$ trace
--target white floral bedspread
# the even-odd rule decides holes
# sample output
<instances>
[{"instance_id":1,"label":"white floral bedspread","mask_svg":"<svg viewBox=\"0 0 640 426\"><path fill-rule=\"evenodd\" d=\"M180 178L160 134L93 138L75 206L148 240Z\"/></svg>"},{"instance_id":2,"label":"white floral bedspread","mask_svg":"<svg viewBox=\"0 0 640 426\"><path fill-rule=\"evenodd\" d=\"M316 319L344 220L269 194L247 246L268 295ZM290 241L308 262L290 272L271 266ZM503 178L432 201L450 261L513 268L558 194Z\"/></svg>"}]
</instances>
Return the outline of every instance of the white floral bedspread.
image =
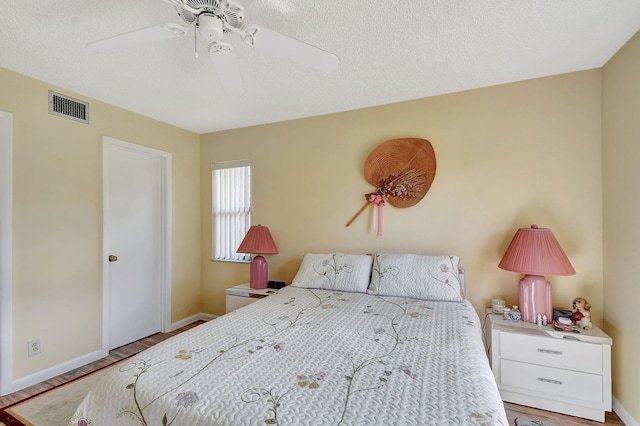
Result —
<instances>
[{"instance_id":1,"label":"white floral bedspread","mask_svg":"<svg viewBox=\"0 0 640 426\"><path fill-rule=\"evenodd\" d=\"M105 377L86 397L71 420L69 425L186 425L419 425L508 425L504 409L484 351L478 317L470 302L439 302L287 287L278 293L167 340L137 355Z\"/></svg>"}]
</instances>

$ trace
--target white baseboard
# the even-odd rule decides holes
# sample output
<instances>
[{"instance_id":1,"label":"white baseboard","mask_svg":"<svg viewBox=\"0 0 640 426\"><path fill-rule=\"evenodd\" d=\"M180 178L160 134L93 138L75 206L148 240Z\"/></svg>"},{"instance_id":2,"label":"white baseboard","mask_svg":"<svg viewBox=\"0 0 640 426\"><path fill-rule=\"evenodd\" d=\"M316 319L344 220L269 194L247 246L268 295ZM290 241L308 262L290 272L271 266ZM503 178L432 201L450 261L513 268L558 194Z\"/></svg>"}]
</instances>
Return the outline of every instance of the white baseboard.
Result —
<instances>
[{"instance_id":1,"label":"white baseboard","mask_svg":"<svg viewBox=\"0 0 640 426\"><path fill-rule=\"evenodd\" d=\"M98 350L93 352L35 373L21 378L11 382L3 395L9 394L24 389L28 387L45 381L57 376L86 365L108 356L109 351ZM171 332L197 321L208 321L217 317L216 315L200 313L171 324L169 328L166 332Z\"/></svg>"},{"instance_id":2,"label":"white baseboard","mask_svg":"<svg viewBox=\"0 0 640 426\"><path fill-rule=\"evenodd\" d=\"M12 382L8 390L7 394L15 392L36 384L40 383L67 372L91 363L107 356L108 356L108 351L99 350L74 359L70 360L16 380Z\"/></svg>"},{"instance_id":3,"label":"white baseboard","mask_svg":"<svg viewBox=\"0 0 640 426\"><path fill-rule=\"evenodd\" d=\"M612 406L613 410L618 416L626 426L640 426L640 425L624 408L617 400L615 397L612 400Z\"/></svg>"},{"instance_id":4,"label":"white baseboard","mask_svg":"<svg viewBox=\"0 0 640 426\"><path fill-rule=\"evenodd\" d=\"M197 321L209 321L218 317L217 315L208 314L204 313L200 313L191 316L179 321L172 323L169 328L166 332L171 332L190 324Z\"/></svg>"}]
</instances>

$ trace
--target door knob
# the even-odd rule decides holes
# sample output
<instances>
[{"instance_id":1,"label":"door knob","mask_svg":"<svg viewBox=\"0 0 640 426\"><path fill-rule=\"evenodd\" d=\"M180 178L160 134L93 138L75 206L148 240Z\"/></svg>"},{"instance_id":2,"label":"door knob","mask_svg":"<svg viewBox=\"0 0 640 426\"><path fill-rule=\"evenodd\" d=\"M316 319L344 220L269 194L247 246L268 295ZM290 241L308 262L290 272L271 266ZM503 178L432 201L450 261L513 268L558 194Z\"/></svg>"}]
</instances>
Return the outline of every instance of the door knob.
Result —
<instances>
[{"instance_id":1,"label":"door knob","mask_svg":"<svg viewBox=\"0 0 640 426\"><path fill-rule=\"evenodd\" d=\"M109 255L108 260L110 262L114 262L118 260L118 257L114 255Z\"/></svg>"}]
</instances>

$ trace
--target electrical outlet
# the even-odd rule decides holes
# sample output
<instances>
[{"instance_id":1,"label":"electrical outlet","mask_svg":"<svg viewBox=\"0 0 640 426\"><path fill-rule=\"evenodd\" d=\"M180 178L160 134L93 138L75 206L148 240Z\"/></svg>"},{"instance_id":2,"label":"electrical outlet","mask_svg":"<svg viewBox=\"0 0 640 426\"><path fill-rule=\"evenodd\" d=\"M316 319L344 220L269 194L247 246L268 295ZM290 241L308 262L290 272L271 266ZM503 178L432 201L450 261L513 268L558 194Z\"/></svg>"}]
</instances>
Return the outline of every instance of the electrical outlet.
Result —
<instances>
[{"instance_id":1,"label":"electrical outlet","mask_svg":"<svg viewBox=\"0 0 640 426\"><path fill-rule=\"evenodd\" d=\"M41 353L41 340L39 339L34 339L29 341L28 342L28 356L33 356Z\"/></svg>"}]
</instances>

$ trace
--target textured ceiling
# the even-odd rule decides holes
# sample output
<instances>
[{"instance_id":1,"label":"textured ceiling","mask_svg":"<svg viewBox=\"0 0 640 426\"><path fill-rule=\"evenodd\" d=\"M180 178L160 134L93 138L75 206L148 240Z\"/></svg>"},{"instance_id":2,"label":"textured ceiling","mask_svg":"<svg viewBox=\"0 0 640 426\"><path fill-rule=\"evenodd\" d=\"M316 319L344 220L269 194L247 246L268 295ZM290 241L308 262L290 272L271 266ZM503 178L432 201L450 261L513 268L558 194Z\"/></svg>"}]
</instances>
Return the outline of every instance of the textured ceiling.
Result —
<instances>
[{"instance_id":1,"label":"textured ceiling","mask_svg":"<svg viewBox=\"0 0 640 426\"><path fill-rule=\"evenodd\" d=\"M224 40L234 46L246 91L240 98L227 95L223 90L203 44L199 46L199 59L194 58L194 35L147 45L112 54L96 54L85 48L86 43L129 31L166 22L182 23L172 6L160 0L2 0L0 18L0 66L102 101L196 132L203 133L342 111L581 70L602 67L617 50L640 29L640 0L253 0L245 9L245 24L256 23L335 53L341 62L338 70L328 75L244 45L235 34L227 34Z\"/></svg>"}]
</instances>

